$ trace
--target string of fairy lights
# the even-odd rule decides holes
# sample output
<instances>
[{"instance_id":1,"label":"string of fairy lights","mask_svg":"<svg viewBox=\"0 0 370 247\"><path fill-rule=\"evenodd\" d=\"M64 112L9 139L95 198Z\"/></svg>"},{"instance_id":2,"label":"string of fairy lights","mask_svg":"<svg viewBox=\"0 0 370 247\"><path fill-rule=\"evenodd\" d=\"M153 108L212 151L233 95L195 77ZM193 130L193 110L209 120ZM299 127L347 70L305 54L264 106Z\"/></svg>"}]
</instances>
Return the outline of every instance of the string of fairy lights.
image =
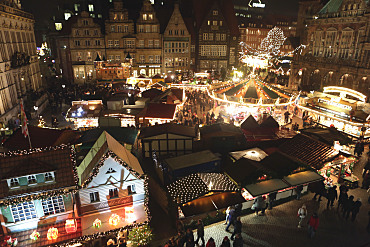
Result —
<instances>
[{"instance_id":1,"label":"string of fairy lights","mask_svg":"<svg viewBox=\"0 0 370 247\"><path fill-rule=\"evenodd\" d=\"M237 191L237 187L228 177L223 174L217 173L195 173L187 176L181 179L176 181L169 185L167 187L172 199L179 204L183 204L198 198L213 191Z\"/></svg>"}]
</instances>

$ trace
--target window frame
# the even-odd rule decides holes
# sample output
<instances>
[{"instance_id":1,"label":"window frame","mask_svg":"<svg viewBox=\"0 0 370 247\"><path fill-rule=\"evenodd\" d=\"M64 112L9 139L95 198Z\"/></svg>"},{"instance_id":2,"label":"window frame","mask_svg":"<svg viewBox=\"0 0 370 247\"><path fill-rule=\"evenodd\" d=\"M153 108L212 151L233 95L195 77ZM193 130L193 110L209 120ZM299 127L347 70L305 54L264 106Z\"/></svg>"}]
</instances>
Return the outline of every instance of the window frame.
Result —
<instances>
[{"instance_id":1,"label":"window frame","mask_svg":"<svg viewBox=\"0 0 370 247\"><path fill-rule=\"evenodd\" d=\"M24 202L14 205L10 205L10 209L14 222L15 223L23 221L31 220L37 218L37 214L34 203L33 201L27 201L29 202ZM29 212L31 217L28 216L28 219L26 214L28 210L26 209L29 209ZM22 214L24 215L24 219L22 221L21 218L20 220ZM14 212L17 212L18 215L16 215L15 217ZM19 220L16 220L16 216L20 219ZM28 207L25 207L26 206Z\"/></svg>"},{"instance_id":2,"label":"window frame","mask_svg":"<svg viewBox=\"0 0 370 247\"><path fill-rule=\"evenodd\" d=\"M63 196L59 195L60 196L53 196L43 200L41 200L41 203L44 215L45 216L53 215L66 212ZM50 208L49 203L51 203L51 207ZM55 207L59 207L59 209L58 209ZM53 200L57 200L56 202ZM49 210L52 209L53 211ZM45 207L46 205L47 207L47 208ZM60 212L57 212L58 211Z\"/></svg>"},{"instance_id":3,"label":"window frame","mask_svg":"<svg viewBox=\"0 0 370 247\"><path fill-rule=\"evenodd\" d=\"M100 196L98 191L94 191L96 192L91 192L89 193L90 197L90 203L100 202Z\"/></svg>"}]
</instances>

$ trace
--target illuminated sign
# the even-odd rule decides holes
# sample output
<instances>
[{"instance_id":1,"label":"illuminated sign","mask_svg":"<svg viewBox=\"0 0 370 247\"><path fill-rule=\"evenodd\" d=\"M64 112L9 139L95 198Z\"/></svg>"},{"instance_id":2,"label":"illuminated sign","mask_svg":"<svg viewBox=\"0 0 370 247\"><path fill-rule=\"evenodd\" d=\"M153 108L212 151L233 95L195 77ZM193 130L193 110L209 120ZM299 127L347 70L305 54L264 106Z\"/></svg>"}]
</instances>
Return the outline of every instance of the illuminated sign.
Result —
<instances>
[{"instance_id":1,"label":"illuminated sign","mask_svg":"<svg viewBox=\"0 0 370 247\"><path fill-rule=\"evenodd\" d=\"M253 3L253 5L251 6L261 8L265 8L265 4L261 3Z\"/></svg>"},{"instance_id":2,"label":"illuminated sign","mask_svg":"<svg viewBox=\"0 0 370 247\"><path fill-rule=\"evenodd\" d=\"M344 109L351 111L352 109L352 107L351 106L339 103L332 100L328 100L320 98L318 100L319 103L322 103L333 106Z\"/></svg>"}]
</instances>

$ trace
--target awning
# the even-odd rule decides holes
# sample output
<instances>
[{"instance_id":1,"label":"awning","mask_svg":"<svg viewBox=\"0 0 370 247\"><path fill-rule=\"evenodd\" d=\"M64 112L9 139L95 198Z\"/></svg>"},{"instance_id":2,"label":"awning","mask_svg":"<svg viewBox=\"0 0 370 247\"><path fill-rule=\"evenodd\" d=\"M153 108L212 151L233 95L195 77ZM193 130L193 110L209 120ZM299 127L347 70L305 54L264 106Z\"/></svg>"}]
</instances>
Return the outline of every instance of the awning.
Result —
<instances>
[{"instance_id":1,"label":"awning","mask_svg":"<svg viewBox=\"0 0 370 247\"><path fill-rule=\"evenodd\" d=\"M266 181L265 181L254 184L252 184L245 186L245 188L253 197L257 197L257 196L266 194L280 190L290 187L289 185L282 180L280 179L271 179Z\"/></svg>"},{"instance_id":2,"label":"awning","mask_svg":"<svg viewBox=\"0 0 370 247\"><path fill-rule=\"evenodd\" d=\"M284 177L284 181L291 185L292 186L302 185L303 184L310 183L322 180L324 179L322 176L315 172L311 171L303 171L305 172L301 172L297 173Z\"/></svg>"}]
</instances>

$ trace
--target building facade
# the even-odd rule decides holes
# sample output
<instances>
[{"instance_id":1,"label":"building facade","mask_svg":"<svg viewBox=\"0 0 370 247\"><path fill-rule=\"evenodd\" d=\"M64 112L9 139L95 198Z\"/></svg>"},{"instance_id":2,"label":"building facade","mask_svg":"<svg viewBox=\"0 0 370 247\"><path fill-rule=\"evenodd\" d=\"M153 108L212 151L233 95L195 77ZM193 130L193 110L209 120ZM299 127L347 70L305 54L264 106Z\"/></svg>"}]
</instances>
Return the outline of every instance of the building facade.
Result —
<instances>
[{"instance_id":1,"label":"building facade","mask_svg":"<svg viewBox=\"0 0 370 247\"><path fill-rule=\"evenodd\" d=\"M19 112L18 104L21 98L24 98L32 92L38 92L42 86L42 83L39 64L39 60L36 52L36 48L34 30L34 20L32 15L21 10L19 1L9 1L0 2L0 20L2 24L0 31L0 123L7 124L9 120L17 116Z\"/></svg>"},{"instance_id":2,"label":"building facade","mask_svg":"<svg viewBox=\"0 0 370 247\"><path fill-rule=\"evenodd\" d=\"M160 33L160 24L156 16L156 13L154 9L149 0L144 0L142 9L141 9L139 17L136 23L136 54L135 61L133 65L133 72L134 76L143 75L149 76L151 77L157 74L161 74L163 72L162 63L162 36Z\"/></svg>"},{"instance_id":3,"label":"building facade","mask_svg":"<svg viewBox=\"0 0 370 247\"><path fill-rule=\"evenodd\" d=\"M174 71L181 72L188 71L190 67L190 59L191 36L187 29L187 27L181 14L179 8L179 4L175 3L174 9L163 35L163 72L165 73L176 72Z\"/></svg>"},{"instance_id":4,"label":"building facade","mask_svg":"<svg viewBox=\"0 0 370 247\"><path fill-rule=\"evenodd\" d=\"M340 4L336 1L331 0L319 11L309 19L306 20L307 42L308 47L302 55L296 53L292 66L292 75L289 80L290 88L295 89L300 88L304 90L321 90L324 86L333 85L347 87L365 93L368 97L370 94L369 90L370 60L370 17L369 12L370 6L368 2L363 0L356 1L352 0L342 0Z\"/></svg>"},{"instance_id":5,"label":"building facade","mask_svg":"<svg viewBox=\"0 0 370 247\"><path fill-rule=\"evenodd\" d=\"M69 39L70 54L73 74L73 78L74 82L78 83L82 83L91 81L95 79L96 77L94 69L94 60L98 57L105 57L105 52L104 35L102 34L100 25L94 22L93 18L89 16L88 12L83 11L74 24L72 24Z\"/></svg>"}]
</instances>

